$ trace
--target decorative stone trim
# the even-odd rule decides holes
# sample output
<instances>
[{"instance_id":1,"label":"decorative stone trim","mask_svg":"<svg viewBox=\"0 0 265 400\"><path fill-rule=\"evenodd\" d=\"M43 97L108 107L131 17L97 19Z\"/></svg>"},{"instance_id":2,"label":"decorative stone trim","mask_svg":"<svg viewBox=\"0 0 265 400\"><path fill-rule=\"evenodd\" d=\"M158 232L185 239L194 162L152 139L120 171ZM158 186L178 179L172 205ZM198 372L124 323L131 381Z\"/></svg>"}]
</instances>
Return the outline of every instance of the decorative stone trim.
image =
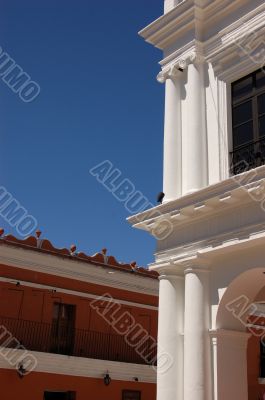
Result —
<instances>
[{"instance_id":1,"label":"decorative stone trim","mask_svg":"<svg viewBox=\"0 0 265 400\"><path fill-rule=\"evenodd\" d=\"M29 353L35 356L38 362L36 369L31 373L37 372L63 375L102 379L107 370L113 380L128 381L133 381L133 377L138 377L140 382L149 383L156 383L156 372L154 367L146 365L132 364L126 363L76 357L48 353L36 352L29 352ZM8 363L2 356L0 359L0 369L16 369ZM16 353L19 360L19 354L25 350L13 350L14 354L13 359L16 359ZM3 351L4 348L0 347Z\"/></svg>"},{"instance_id":2,"label":"decorative stone trim","mask_svg":"<svg viewBox=\"0 0 265 400\"><path fill-rule=\"evenodd\" d=\"M157 76L157 81L160 83L165 83L166 80L171 78L172 79L176 78L176 77L180 76L180 73L187 69L188 65L194 63L199 63L204 61L204 57L197 51L193 51L189 53L184 55L176 61L169 66L162 69Z\"/></svg>"},{"instance_id":3,"label":"decorative stone trim","mask_svg":"<svg viewBox=\"0 0 265 400\"><path fill-rule=\"evenodd\" d=\"M80 260L72 260L69 258L63 258L48 254L40 253L34 250L18 248L2 243L0 247L0 263L12 267L27 270L73 279L73 280L96 284L102 286L113 287L118 289L141 293L156 296L158 295L158 280L149 278L132 273L130 275L130 279L128 279L128 274L118 270L111 274L108 273L109 269L103 266L89 264Z\"/></svg>"}]
</instances>

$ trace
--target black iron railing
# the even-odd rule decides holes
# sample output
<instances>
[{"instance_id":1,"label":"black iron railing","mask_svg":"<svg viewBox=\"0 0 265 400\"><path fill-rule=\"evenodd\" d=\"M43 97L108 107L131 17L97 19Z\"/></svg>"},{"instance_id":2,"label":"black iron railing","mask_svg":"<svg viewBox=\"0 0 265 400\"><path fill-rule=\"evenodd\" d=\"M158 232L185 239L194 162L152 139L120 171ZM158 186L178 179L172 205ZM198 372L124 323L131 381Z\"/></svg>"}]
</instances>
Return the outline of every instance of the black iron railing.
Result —
<instances>
[{"instance_id":1,"label":"black iron railing","mask_svg":"<svg viewBox=\"0 0 265 400\"><path fill-rule=\"evenodd\" d=\"M53 324L17 319L0 317L0 346L9 347L13 348L18 346L18 342L28 350L42 352L61 354L73 356L123 362L141 364L155 364L156 354L156 349L151 339L145 340L140 345L140 354L130 345L126 341L123 335L78 329L71 329ZM9 333L3 334L6 329ZM14 339L7 340L8 336Z\"/></svg>"},{"instance_id":2,"label":"black iron railing","mask_svg":"<svg viewBox=\"0 0 265 400\"><path fill-rule=\"evenodd\" d=\"M234 151L230 153L231 157L231 171L234 175L247 171L265 164L265 136L257 141L254 141L238 147L234 149Z\"/></svg>"}]
</instances>

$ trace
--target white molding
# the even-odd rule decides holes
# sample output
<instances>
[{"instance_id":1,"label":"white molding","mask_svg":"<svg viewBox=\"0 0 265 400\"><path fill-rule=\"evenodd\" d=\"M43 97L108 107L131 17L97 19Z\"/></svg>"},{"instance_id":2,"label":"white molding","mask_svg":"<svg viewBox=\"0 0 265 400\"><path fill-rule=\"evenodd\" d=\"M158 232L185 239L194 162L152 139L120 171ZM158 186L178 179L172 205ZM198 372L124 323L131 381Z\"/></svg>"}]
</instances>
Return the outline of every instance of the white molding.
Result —
<instances>
[{"instance_id":1,"label":"white molding","mask_svg":"<svg viewBox=\"0 0 265 400\"><path fill-rule=\"evenodd\" d=\"M217 0L209 1L207 5L203 2L191 0L186 0L179 4L169 12L157 19L139 32L139 35L143 37L147 42L163 50L169 47L181 36L187 35L197 27L197 31L203 31L207 26L218 25L218 22L248 2L248 0L233 1L229 0ZM218 37L217 33L214 37Z\"/></svg>"},{"instance_id":2,"label":"white molding","mask_svg":"<svg viewBox=\"0 0 265 400\"><path fill-rule=\"evenodd\" d=\"M97 266L80 261L74 260L74 261L52 255L40 253L33 250L23 249L10 245L1 244L0 249L0 263L25 270L29 270L52 275L59 277L69 278L73 280L96 284L102 286L112 287L123 290L155 296L158 296L158 280L144 277L131 273L116 271L111 271L115 273L109 274L109 269L102 266Z\"/></svg>"},{"instance_id":3,"label":"white molding","mask_svg":"<svg viewBox=\"0 0 265 400\"><path fill-rule=\"evenodd\" d=\"M127 218L128 222L132 225L143 229L147 226L143 226L138 221L143 221L143 225L147 222L150 223L156 219L154 218L149 218L149 214L151 216L155 214L155 210L157 210L158 218L162 216L169 216L171 212L173 217L174 214L176 220L179 215L179 221L185 221L188 216L183 209L191 210L190 216L191 214L194 218L194 212L201 211L200 206L205 206L205 212L208 201L209 211L217 206L215 205L224 199L226 193L232 195L232 191L236 195L244 192L244 190L238 182L242 179L242 182L247 181L249 184L253 182L258 187L265 177L265 165L257 168L235 176L230 177L225 180L209 186L191 194L187 194L180 198L155 207L142 213L134 215L134 216ZM182 209L182 214L178 214ZM180 218L185 215L186 218ZM249 190L246 187L246 192Z\"/></svg>"},{"instance_id":4,"label":"white molding","mask_svg":"<svg viewBox=\"0 0 265 400\"><path fill-rule=\"evenodd\" d=\"M187 225L188 222L193 223L197 220L204 220L206 216L209 218L215 214L226 212L230 209L236 208L240 205L241 207L246 204L254 202L252 198L249 194L254 190L263 190L265 182L265 178L256 182L254 187L252 183L244 186L238 185L231 190L226 192L221 192L213 197L209 197L200 202L196 202L191 205L187 205L179 208L172 207L171 211L167 211L165 216L170 220L173 225ZM134 225L133 217L128 220L137 228L142 229L150 232L153 228L161 216L148 219L148 213L146 219L142 217L140 223L136 221ZM175 204L175 201L170 202ZM236 183L235 178L234 181Z\"/></svg>"},{"instance_id":5,"label":"white molding","mask_svg":"<svg viewBox=\"0 0 265 400\"><path fill-rule=\"evenodd\" d=\"M133 381L133 377L139 377L139 382L150 383L156 383L156 371L154 367L145 365L126 363L76 357L47 353L29 351L29 353L37 358L37 367L32 373L37 372L55 374L102 379L107 370L113 381L114 380L127 381ZM15 367L11 365L0 354L0 369L13 369L15 372ZM19 359L19 355L23 355L24 350L14 350L13 359ZM0 352L5 348L0 347Z\"/></svg>"},{"instance_id":6,"label":"white molding","mask_svg":"<svg viewBox=\"0 0 265 400\"><path fill-rule=\"evenodd\" d=\"M70 295L72 295L84 298L93 299L98 299L99 296L91 294L78 291L71 290L59 288L52 286L34 283L22 280L16 280L8 278L2 277L0 277L0 282L2 282L16 284L16 282L19 281L20 285L33 288L42 290L40 289L48 290L53 291L51 290L56 290L56 293L62 293ZM154 310L158 311L158 307L153 306L129 301L122 300L118 300L106 297L101 297L104 301L121 304L134 307L147 309Z\"/></svg>"}]
</instances>

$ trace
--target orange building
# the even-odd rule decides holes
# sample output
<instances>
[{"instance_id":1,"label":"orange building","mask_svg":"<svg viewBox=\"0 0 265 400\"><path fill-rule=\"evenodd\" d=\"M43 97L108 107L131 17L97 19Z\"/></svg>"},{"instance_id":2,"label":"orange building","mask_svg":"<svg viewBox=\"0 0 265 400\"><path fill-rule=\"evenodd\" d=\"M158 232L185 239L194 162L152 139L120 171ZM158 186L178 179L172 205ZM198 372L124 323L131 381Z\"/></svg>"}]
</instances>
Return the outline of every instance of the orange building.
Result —
<instances>
[{"instance_id":1,"label":"orange building","mask_svg":"<svg viewBox=\"0 0 265 400\"><path fill-rule=\"evenodd\" d=\"M19 240L10 235L5 236L3 230L0 230L0 297L0 374L1 390L4 400L29 400L85 400L89 399L102 400L155 400L156 384L156 348L158 293L158 283L157 274L137 267L135 263L125 264L117 262L115 258L107 255L105 249L93 256L76 252L75 245L69 249L57 249L37 231L36 237Z\"/></svg>"}]
</instances>

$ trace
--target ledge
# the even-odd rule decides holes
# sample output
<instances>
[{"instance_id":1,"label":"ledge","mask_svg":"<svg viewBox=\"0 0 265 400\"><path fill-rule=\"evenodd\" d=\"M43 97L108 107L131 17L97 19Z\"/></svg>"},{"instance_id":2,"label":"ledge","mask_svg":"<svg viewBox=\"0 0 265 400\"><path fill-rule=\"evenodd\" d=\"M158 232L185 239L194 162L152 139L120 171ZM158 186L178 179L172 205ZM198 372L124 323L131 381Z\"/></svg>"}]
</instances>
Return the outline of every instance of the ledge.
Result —
<instances>
[{"instance_id":1,"label":"ledge","mask_svg":"<svg viewBox=\"0 0 265 400\"><path fill-rule=\"evenodd\" d=\"M101 360L83 358L60 355L48 353L34 352L29 351L31 352L27 353L35 357L37 361L37 365L35 369L32 373L36 372L56 374L103 379L104 374L105 374L107 370L113 380L132 381L134 377L139 377L139 382L150 383L156 383L156 371L154 367L145 365L125 363ZM15 370L15 366L10 365L4 357L0 357L0 369L11 369ZM12 350L12 359L18 359L23 354L24 350ZM6 349L0 346L0 353Z\"/></svg>"}]
</instances>

